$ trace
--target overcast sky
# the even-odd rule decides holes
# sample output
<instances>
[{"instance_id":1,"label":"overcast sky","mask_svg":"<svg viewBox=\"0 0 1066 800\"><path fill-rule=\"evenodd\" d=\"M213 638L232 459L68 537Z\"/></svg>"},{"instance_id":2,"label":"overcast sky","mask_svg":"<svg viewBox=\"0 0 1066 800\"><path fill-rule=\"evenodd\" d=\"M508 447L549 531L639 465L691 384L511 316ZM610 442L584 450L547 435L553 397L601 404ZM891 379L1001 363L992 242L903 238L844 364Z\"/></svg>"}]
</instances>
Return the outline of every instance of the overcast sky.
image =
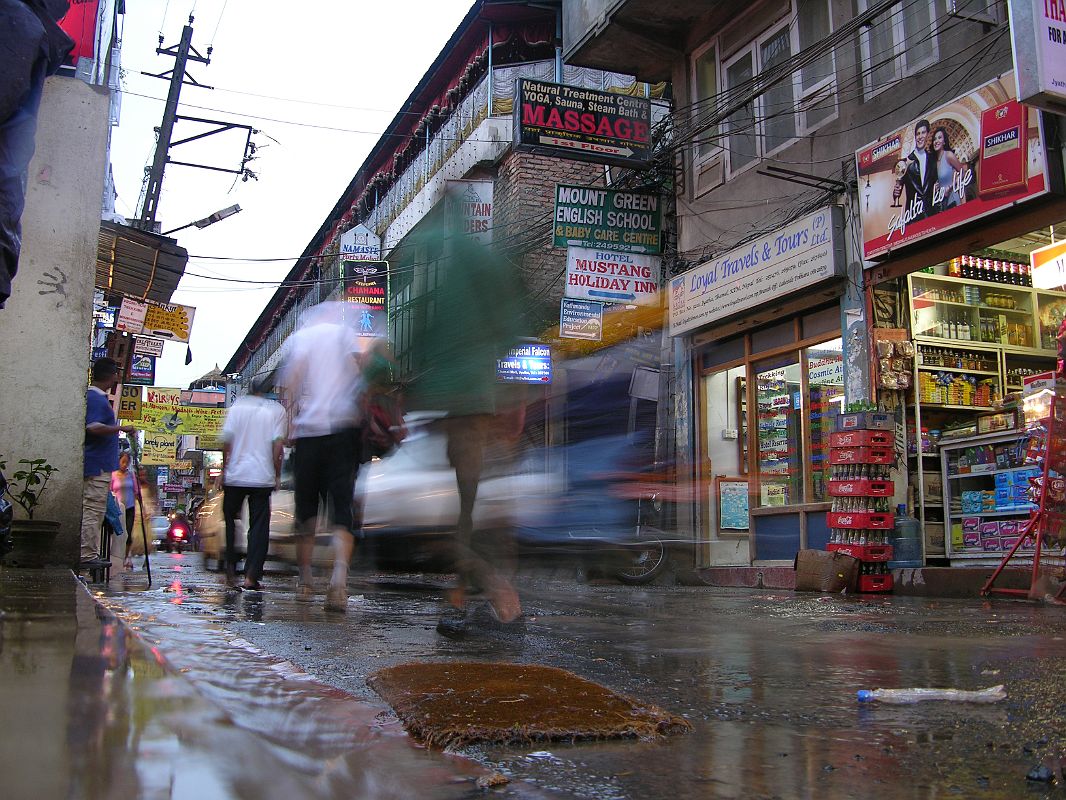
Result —
<instances>
[{"instance_id":1,"label":"overcast sky","mask_svg":"<svg viewBox=\"0 0 1066 800\"><path fill-rule=\"evenodd\" d=\"M218 364L223 368L277 286L321 224L384 129L472 5L472 0L318 0L293 6L250 0L142 0L128 4L122 34L123 94L120 126L113 135L111 158L118 195L117 212L132 219L136 214L145 167L150 164L168 83L140 73L171 70L175 59L154 53L162 34L165 48L177 44L190 13L195 14L193 45L202 55L213 44L210 66L191 62L187 74L215 90L184 86L178 114L247 124L262 132L252 138L260 146L257 159L248 165L259 180L242 181L233 175L174 165L167 166L157 218L166 232L238 202L243 212L203 229L190 228L173 235L192 257L173 301L197 308L191 340L193 363L184 365L186 346L167 342L157 368L157 386L185 386ZM171 150L171 159L237 168L243 151L244 132L231 132ZM204 126L182 121L175 127L175 140L205 131ZM264 286L224 281L219 278L274 282Z\"/></svg>"}]
</instances>

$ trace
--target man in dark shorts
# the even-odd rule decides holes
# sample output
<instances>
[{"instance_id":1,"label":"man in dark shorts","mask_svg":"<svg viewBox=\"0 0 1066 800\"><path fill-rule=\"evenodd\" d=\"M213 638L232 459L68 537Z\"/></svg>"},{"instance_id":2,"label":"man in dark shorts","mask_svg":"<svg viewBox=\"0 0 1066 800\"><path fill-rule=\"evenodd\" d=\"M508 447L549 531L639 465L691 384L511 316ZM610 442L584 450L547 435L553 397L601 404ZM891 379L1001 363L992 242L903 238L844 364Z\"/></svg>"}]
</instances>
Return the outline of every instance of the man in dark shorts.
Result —
<instances>
[{"instance_id":1,"label":"man in dark shorts","mask_svg":"<svg viewBox=\"0 0 1066 800\"><path fill-rule=\"evenodd\" d=\"M291 437L294 442L294 497L299 575L296 600L309 603L313 598L311 566L320 500L326 500L332 532L333 568L325 603L326 611L344 612L347 608L347 582L349 565L354 549L355 528L352 501L359 460L359 401L363 383L360 368L361 341L345 317L354 312L342 303L326 302L310 308L302 315L299 329L289 337L281 381L292 416Z\"/></svg>"}]
</instances>

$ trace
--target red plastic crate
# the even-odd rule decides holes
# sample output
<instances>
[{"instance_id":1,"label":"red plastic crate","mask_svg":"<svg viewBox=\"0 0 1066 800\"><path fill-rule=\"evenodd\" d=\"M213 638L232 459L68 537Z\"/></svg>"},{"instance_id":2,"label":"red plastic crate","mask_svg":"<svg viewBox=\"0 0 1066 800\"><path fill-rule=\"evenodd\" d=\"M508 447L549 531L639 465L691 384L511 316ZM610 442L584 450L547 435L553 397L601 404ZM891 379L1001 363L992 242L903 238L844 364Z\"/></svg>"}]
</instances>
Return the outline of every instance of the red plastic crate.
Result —
<instances>
[{"instance_id":1,"label":"red plastic crate","mask_svg":"<svg viewBox=\"0 0 1066 800\"><path fill-rule=\"evenodd\" d=\"M830 433L830 447L856 447L861 446L884 447L892 447L894 443L894 432L879 430L853 430L849 431Z\"/></svg>"},{"instance_id":2,"label":"red plastic crate","mask_svg":"<svg viewBox=\"0 0 1066 800\"><path fill-rule=\"evenodd\" d=\"M843 497L885 497L894 495L894 482L886 480L854 479L852 480L832 480L828 482L830 496Z\"/></svg>"},{"instance_id":3,"label":"red plastic crate","mask_svg":"<svg viewBox=\"0 0 1066 800\"><path fill-rule=\"evenodd\" d=\"M887 593L893 591L893 577L891 573L887 573L880 575L860 575L858 583L858 591L868 593Z\"/></svg>"},{"instance_id":4,"label":"red plastic crate","mask_svg":"<svg viewBox=\"0 0 1066 800\"><path fill-rule=\"evenodd\" d=\"M832 528L859 529L885 530L894 528L894 514L885 512L828 512L827 517L827 527Z\"/></svg>"},{"instance_id":5,"label":"red plastic crate","mask_svg":"<svg viewBox=\"0 0 1066 800\"><path fill-rule=\"evenodd\" d=\"M855 447L830 448L829 464L892 464L896 461L893 447L878 447L861 446Z\"/></svg>"},{"instance_id":6,"label":"red plastic crate","mask_svg":"<svg viewBox=\"0 0 1066 800\"><path fill-rule=\"evenodd\" d=\"M843 543L829 543L826 548L831 552L840 552L865 562L886 562L892 560L893 554L893 548L889 545L873 544L862 545Z\"/></svg>"}]
</instances>

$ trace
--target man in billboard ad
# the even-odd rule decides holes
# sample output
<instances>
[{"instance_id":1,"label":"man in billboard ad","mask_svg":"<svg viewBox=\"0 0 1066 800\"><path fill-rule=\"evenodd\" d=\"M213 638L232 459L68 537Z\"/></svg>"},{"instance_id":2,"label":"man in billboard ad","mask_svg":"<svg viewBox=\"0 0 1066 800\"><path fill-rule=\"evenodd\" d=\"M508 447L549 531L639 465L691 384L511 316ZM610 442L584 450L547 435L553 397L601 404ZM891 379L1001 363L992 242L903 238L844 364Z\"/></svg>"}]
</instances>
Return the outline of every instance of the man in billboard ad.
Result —
<instances>
[{"instance_id":1,"label":"man in billboard ad","mask_svg":"<svg viewBox=\"0 0 1066 800\"><path fill-rule=\"evenodd\" d=\"M865 259L878 259L898 248L1041 195L1048 191L1047 166L1039 112L1017 103L1012 73L1008 73L937 109L902 128L890 132L856 153Z\"/></svg>"}]
</instances>

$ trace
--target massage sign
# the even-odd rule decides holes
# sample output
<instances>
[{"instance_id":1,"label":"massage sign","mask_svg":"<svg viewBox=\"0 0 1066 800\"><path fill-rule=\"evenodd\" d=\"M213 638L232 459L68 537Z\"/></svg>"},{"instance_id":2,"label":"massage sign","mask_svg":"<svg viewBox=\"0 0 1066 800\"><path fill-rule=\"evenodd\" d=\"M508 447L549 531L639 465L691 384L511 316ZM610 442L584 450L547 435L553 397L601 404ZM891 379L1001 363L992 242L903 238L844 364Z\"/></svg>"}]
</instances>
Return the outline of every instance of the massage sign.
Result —
<instances>
[{"instance_id":1,"label":"massage sign","mask_svg":"<svg viewBox=\"0 0 1066 800\"><path fill-rule=\"evenodd\" d=\"M634 167L646 166L651 150L651 103L648 99L521 78L516 84L515 125L515 148L547 153L552 155Z\"/></svg>"}]
</instances>

